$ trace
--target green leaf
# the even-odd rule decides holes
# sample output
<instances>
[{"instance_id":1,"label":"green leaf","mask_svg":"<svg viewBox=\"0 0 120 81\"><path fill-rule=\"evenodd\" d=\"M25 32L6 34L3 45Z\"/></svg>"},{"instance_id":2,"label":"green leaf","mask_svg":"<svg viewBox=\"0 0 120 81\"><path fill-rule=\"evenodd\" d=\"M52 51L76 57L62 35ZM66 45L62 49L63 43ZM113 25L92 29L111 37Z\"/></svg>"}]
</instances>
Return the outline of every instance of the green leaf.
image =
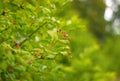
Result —
<instances>
[{"instance_id":1,"label":"green leaf","mask_svg":"<svg viewBox=\"0 0 120 81\"><path fill-rule=\"evenodd\" d=\"M52 30L48 30L47 33L51 36L52 40L57 40L58 39L57 32Z\"/></svg>"},{"instance_id":2,"label":"green leaf","mask_svg":"<svg viewBox=\"0 0 120 81\"><path fill-rule=\"evenodd\" d=\"M16 65L14 68L15 70L19 72L23 72L26 71L26 67L22 65Z\"/></svg>"},{"instance_id":3,"label":"green leaf","mask_svg":"<svg viewBox=\"0 0 120 81\"><path fill-rule=\"evenodd\" d=\"M7 70L7 66L8 66L6 61L2 61L4 62L0 62L0 68L2 71L6 71Z\"/></svg>"}]
</instances>

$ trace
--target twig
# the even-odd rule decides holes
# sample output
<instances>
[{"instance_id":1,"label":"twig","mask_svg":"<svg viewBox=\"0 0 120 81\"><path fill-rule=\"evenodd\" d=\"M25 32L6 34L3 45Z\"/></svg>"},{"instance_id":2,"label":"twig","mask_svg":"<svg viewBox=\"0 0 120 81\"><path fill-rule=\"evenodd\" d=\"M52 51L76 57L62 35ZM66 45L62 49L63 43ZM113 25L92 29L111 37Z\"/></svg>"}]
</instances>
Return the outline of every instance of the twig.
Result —
<instances>
[{"instance_id":1,"label":"twig","mask_svg":"<svg viewBox=\"0 0 120 81\"><path fill-rule=\"evenodd\" d=\"M24 43L36 33L39 29L47 23L48 22L45 22L34 31L26 38L20 43L20 45L21 47L23 43Z\"/></svg>"}]
</instances>

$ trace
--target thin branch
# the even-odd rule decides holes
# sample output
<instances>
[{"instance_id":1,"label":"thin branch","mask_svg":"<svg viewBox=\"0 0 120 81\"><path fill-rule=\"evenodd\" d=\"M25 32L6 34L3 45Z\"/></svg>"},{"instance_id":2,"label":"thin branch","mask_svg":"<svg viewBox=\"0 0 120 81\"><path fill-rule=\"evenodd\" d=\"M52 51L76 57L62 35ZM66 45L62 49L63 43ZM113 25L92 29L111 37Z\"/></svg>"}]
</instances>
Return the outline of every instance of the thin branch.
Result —
<instances>
[{"instance_id":1,"label":"thin branch","mask_svg":"<svg viewBox=\"0 0 120 81\"><path fill-rule=\"evenodd\" d=\"M25 39L20 43L20 45L21 47L23 43L24 43L36 33L39 29L47 23L48 22L45 22L34 31Z\"/></svg>"}]
</instances>

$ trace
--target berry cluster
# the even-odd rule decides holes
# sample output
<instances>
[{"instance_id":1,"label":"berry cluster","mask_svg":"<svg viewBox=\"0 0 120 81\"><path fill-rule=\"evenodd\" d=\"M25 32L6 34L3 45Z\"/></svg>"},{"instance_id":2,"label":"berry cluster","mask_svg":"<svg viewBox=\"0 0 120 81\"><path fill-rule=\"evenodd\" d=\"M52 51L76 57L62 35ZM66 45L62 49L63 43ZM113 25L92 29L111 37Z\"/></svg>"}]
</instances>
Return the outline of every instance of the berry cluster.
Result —
<instances>
[{"instance_id":1,"label":"berry cluster","mask_svg":"<svg viewBox=\"0 0 120 81\"><path fill-rule=\"evenodd\" d=\"M58 29L57 32L60 37L61 38L65 40L70 40L70 38L68 34L64 31L63 31L60 29Z\"/></svg>"}]
</instances>

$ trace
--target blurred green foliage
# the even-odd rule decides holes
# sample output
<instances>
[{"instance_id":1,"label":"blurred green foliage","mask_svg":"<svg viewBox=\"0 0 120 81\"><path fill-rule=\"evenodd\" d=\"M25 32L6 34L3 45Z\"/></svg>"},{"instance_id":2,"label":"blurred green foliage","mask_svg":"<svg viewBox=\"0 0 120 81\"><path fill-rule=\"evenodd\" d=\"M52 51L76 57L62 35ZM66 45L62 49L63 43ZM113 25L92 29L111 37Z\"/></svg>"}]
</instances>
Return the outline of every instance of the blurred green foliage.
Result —
<instances>
[{"instance_id":1,"label":"blurred green foliage","mask_svg":"<svg viewBox=\"0 0 120 81\"><path fill-rule=\"evenodd\" d=\"M0 53L0 81L111 81L115 80L119 78L119 67L120 69L119 59L120 55L119 54L120 42L119 44L120 37L117 35L112 36L111 33L106 31L105 28L108 23L104 20L103 16L105 7L105 4L100 0L82 0L78 2L77 0L71 1L73 0L0 0Z\"/></svg>"},{"instance_id":2,"label":"blurred green foliage","mask_svg":"<svg viewBox=\"0 0 120 81\"><path fill-rule=\"evenodd\" d=\"M75 8L76 10L77 8L79 15L80 13L80 17L84 18L89 21L88 26L90 27L88 27L91 32L98 38L102 40L102 38L103 38L108 34L105 30L105 27L107 23L104 19L105 5L104 0L96 0L98 1L94 0L84 0L82 1L78 0L74 0L74 4L73 4Z\"/></svg>"}]
</instances>

